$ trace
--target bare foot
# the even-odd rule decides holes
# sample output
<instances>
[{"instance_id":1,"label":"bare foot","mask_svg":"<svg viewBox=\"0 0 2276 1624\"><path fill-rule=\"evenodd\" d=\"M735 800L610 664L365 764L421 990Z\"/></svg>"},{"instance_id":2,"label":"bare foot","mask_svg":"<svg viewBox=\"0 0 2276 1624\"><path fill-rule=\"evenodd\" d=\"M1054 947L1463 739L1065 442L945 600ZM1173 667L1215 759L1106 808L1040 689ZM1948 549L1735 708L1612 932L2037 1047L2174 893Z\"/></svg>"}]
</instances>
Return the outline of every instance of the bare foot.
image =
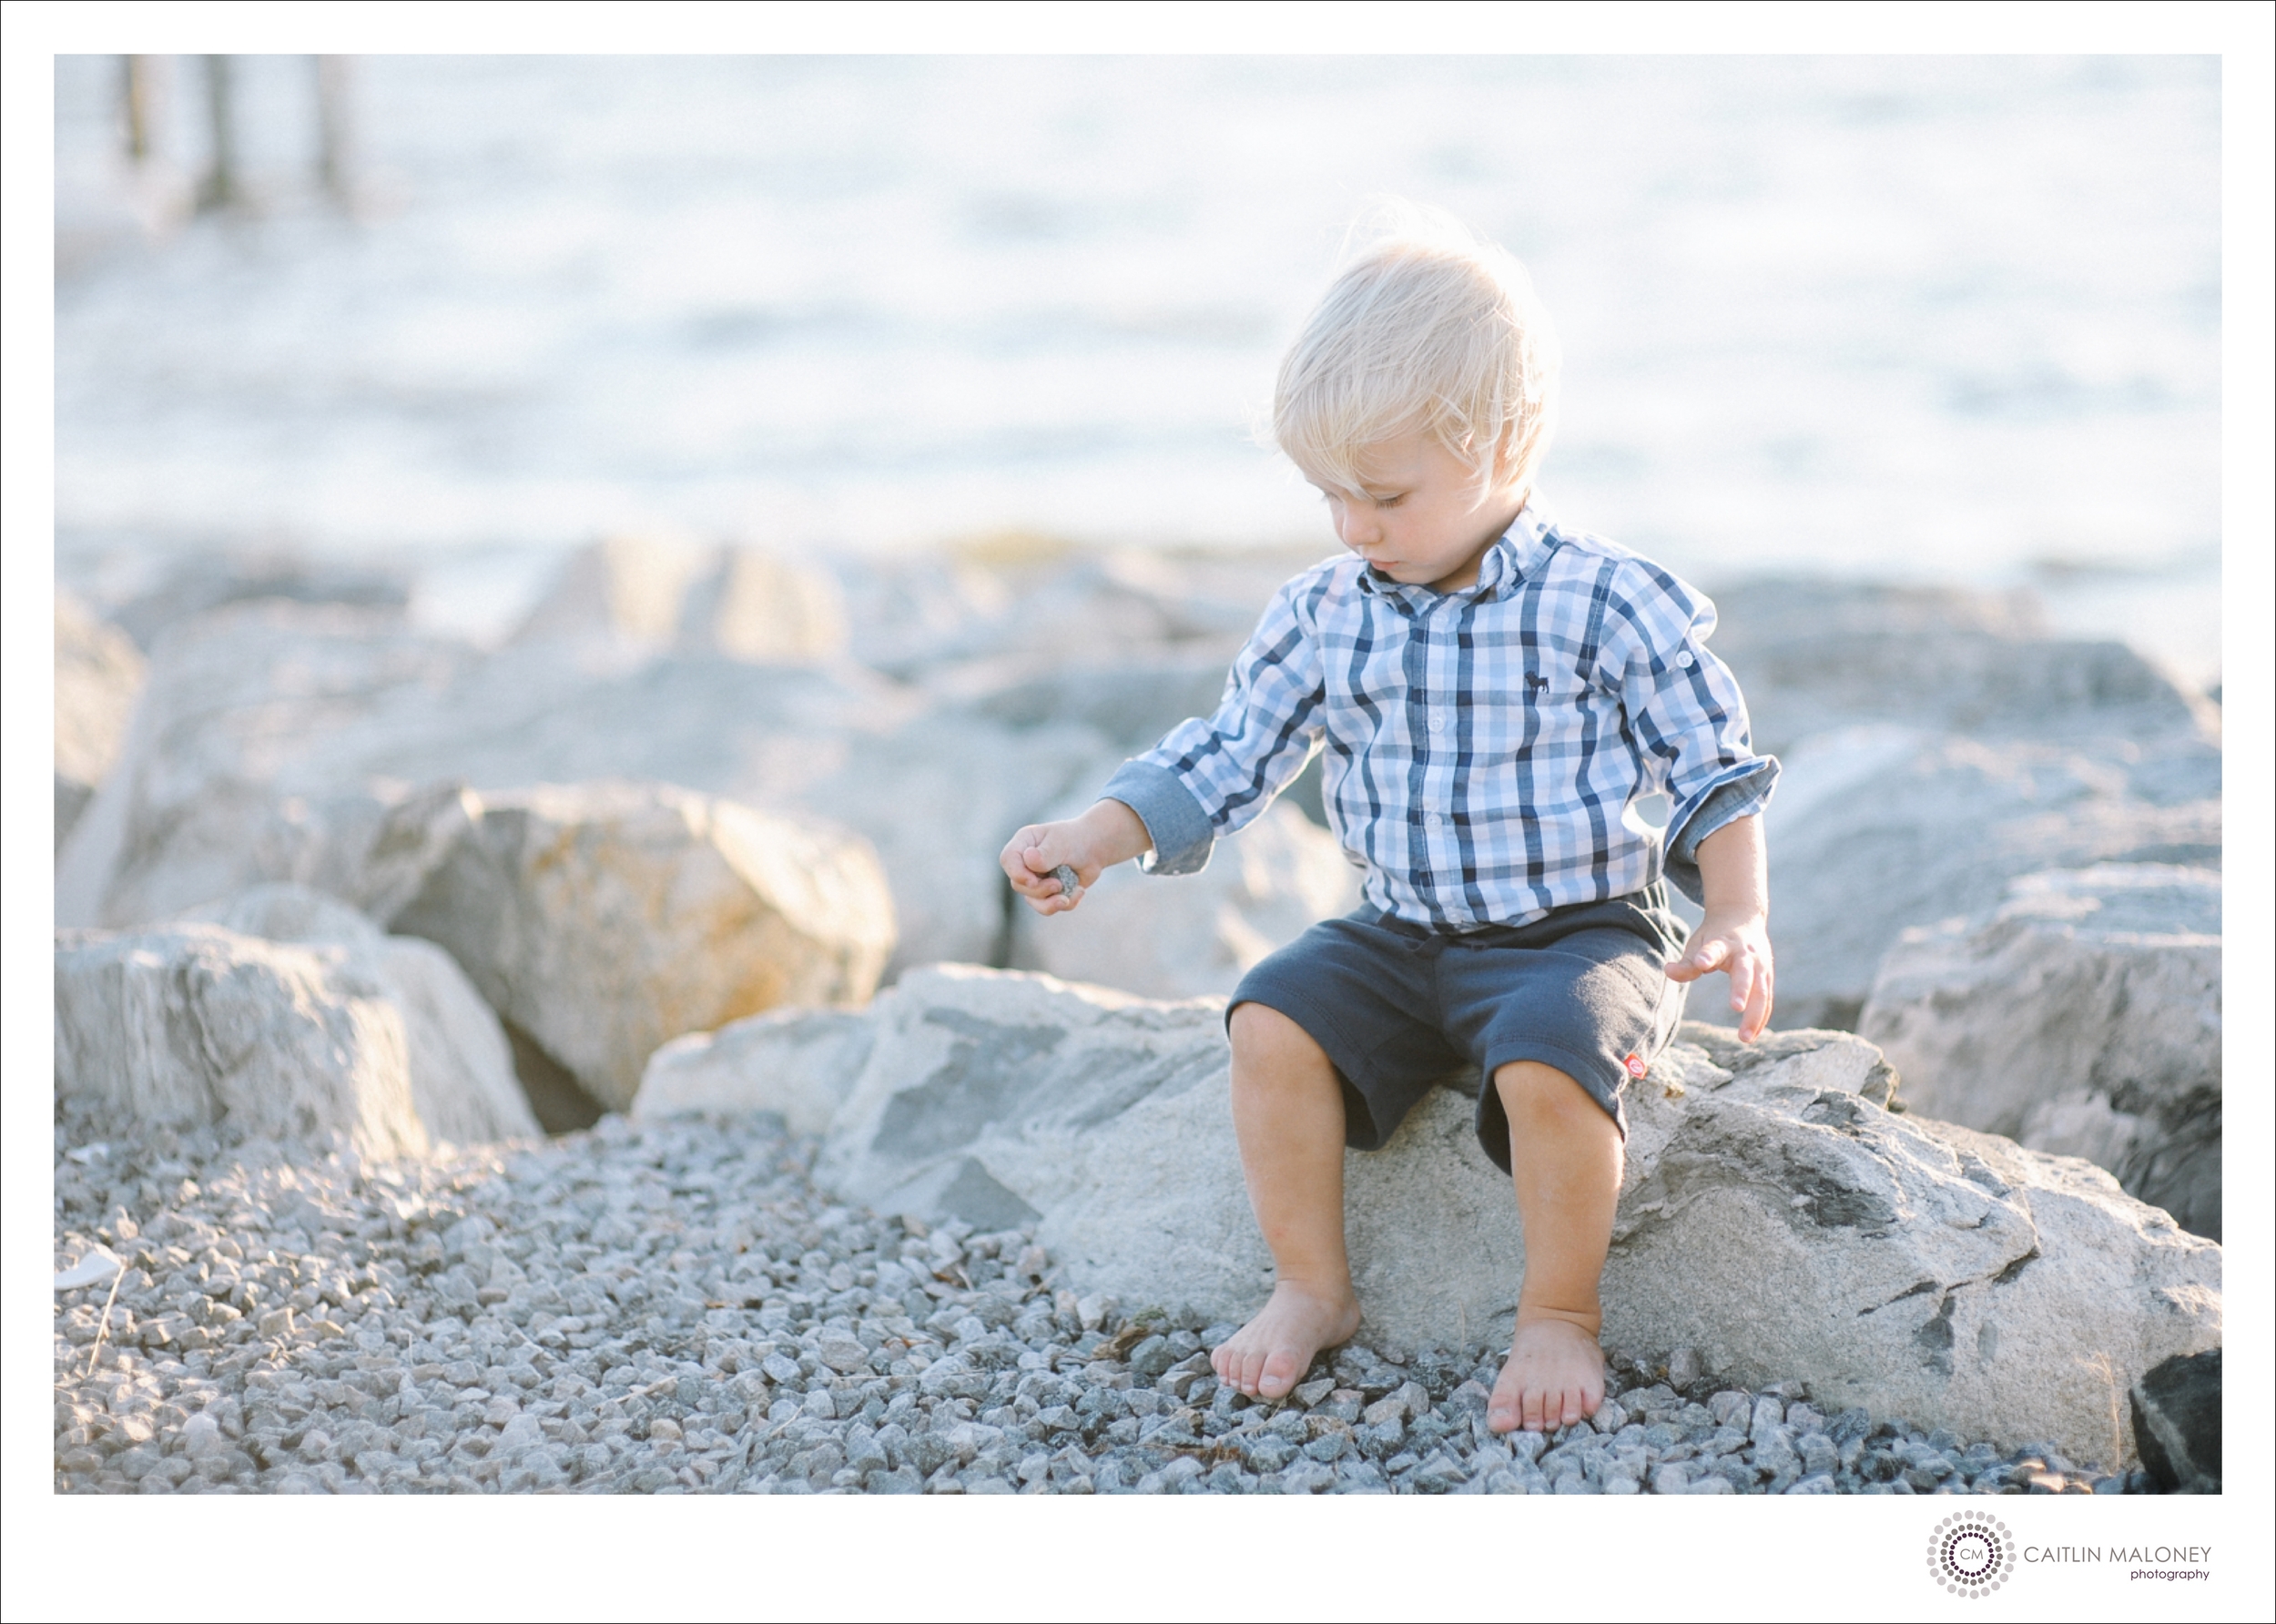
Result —
<instances>
[{"instance_id":1,"label":"bare foot","mask_svg":"<svg viewBox=\"0 0 2276 1624\"><path fill-rule=\"evenodd\" d=\"M1488 1425L1492 1432L1550 1431L1589 1418L1600 1407L1604 1393L1602 1355L1595 1335L1563 1318L1541 1318L1519 1323L1510 1353L1489 1404Z\"/></svg>"},{"instance_id":2,"label":"bare foot","mask_svg":"<svg viewBox=\"0 0 2276 1624\"><path fill-rule=\"evenodd\" d=\"M1283 1398L1303 1379L1316 1354L1347 1340L1357 1329L1361 1314L1359 1304L1347 1288L1339 1295L1322 1294L1295 1281L1281 1281L1262 1311L1212 1355L1212 1363L1221 1381L1250 1397Z\"/></svg>"}]
</instances>

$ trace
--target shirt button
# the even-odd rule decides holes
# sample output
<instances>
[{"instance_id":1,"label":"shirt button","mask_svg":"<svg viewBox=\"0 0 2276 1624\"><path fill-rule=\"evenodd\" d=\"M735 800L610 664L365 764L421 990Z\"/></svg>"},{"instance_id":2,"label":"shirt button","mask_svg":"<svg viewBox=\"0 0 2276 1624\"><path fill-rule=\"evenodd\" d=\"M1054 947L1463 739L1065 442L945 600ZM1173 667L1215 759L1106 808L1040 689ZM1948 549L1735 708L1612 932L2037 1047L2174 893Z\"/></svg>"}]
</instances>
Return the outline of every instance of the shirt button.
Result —
<instances>
[{"instance_id":1,"label":"shirt button","mask_svg":"<svg viewBox=\"0 0 2276 1624\"><path fill-rule=\"evenodd\" d=\"M1443 716L1432 716L1428 722L1428 727L1429 732L1435 735L1441 734L1445 731L1447 724Z\"/></svg>"},{"instance_id":2,"label":"shirt button","mask_svg":"<svg viewBox=\"0 0 2276 1624\"><path fill-rule=\"evenodd\" d=\"M1692 668L1695 663L1693 655L1688 651L1683 651L1678 655L1676 664L1681 667L1687 669Z\"/></svg>"}]
</instances>

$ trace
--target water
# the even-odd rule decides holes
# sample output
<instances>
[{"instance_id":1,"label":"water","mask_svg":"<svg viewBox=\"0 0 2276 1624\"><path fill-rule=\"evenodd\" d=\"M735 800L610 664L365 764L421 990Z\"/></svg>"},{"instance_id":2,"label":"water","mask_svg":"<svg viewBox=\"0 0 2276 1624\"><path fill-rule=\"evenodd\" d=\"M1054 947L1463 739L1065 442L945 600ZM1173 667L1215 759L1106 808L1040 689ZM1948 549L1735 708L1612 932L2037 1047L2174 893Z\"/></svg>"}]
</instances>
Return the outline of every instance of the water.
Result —
<instances>
[{"instance_id":1,"label":"water","mask_svg":"<svg viewBox=\"0 0 2276 1624\"><path fill-rule=\"evenodd\" d=\"M2129 637L2204 683L2219 675L2219 69L2215 58L366 58L354 70L364 218L351 222L311 198L307 59L246 59L240 128L260 212L121 246L113 58L58 65L57 546L65 577L97 583L176 545L260 543L415 564L423 618L482 633L510 620L562 548L616 527L672 526L761 540L817 558L1010 526L1122 543L1332 543L1313 493L1249 437L1281 349L1324 284L1344 227L1372 195L1412 196L1467 218L1526 259L1562 334L1565 415L1544 478L1557 512L1648 551L1705 584L1770 568L2038 587L2058 626ZM197 79L179 64L163 140L181 166L198 163Z\"/></svg>"}]
</instances>

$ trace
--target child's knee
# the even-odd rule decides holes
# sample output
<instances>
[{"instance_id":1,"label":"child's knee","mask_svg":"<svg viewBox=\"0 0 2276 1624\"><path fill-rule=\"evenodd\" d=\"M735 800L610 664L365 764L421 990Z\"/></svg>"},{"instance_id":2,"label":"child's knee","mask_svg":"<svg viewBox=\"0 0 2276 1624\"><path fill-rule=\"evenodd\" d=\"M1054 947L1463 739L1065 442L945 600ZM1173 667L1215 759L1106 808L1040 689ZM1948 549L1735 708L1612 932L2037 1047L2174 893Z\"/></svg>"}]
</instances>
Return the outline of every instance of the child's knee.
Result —
<instances>
[{"instance_id":1,"label":"child's knee","mask_svg":"<svg viewBox=\"0 0 2276 1624\"><path fill-rule=\"evenodd\" d=\"M1509 1061L1495 1070L1493 1082L1511 1123L1545 1117L1582 1120L1592 1117L1610 1126L1610 1119L1600 1103L1580 1082L1564 1071L1539 1061Z\"/></svg>"},{"instance_id":2,"label":"child's knee","mask_svg":"<svg viewBox=\"0 0 2276 1624\"><path fill-rule=\"evenodd\" d=\"M1267 1005L1247 1000L1235 1007L1228 1020L1228 1032L1238 1071L1280 1071L1291 1066L1311 1069L1329 1063L1318 1043L1293 1019Z\"/></svg>"}]
</instances>

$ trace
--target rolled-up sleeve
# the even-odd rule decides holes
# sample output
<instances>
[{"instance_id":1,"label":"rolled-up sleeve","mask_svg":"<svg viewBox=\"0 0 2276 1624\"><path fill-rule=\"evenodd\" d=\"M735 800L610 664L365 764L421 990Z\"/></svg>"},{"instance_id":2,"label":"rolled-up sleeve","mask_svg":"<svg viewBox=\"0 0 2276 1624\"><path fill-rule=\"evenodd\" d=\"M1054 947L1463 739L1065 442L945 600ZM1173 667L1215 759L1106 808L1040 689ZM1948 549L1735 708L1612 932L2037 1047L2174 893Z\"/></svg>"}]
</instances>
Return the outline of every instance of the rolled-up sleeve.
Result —
<instances>
[{"instance_id":1,"label":"rolled-up sleeve","mask_svg":"<svg viewBox=\"0 0 2276 1624\"><path fill-rule=\"evenodd\" d=\"M1224 697L1214 716L1182 722L1155 746L1118 768L1102 794L1129 806L1146 825L1154 850L1142 864L1147 872L1168 875L1196 872L1205 867L1215 839L1236 832L1263 812L1321 746L1322 664L1309 619L1321 584L1317 573L1307 573L1280 589L1234 664Z\"/></svg>"},{"instance_id":2,"label":"rolled-up sleeve","mask_svg":"<svg viewBox=\"0 0 2276 1624\"><path fill-rule=\"evenodd\" d=\"M1203 807L1178 776L1152 760L1141 757L1123 763L1101 792L1102 798L1116 800L1130 807L1145 826L1153 849L1140 860L1145 872L1178 876L1204 868L1214 844L1214 830Z\"/></svg>"},{"instance_id":3,"label":"rolled-up sleeve","mask_svg":"<svg viewBox=\"0 0 2276 1624\"><path fill-rule=\"evenodd\" d=\"M1674 802L1662 851L1666 878L1695 903L1702 899L1697 849L1704 838L1738 818L1760 813L1770 800L1780 769L1777 758L1754 752L1744 699L1730 669L1705 646L1718 618L1712 602L1665 573L1639 561L1622 574L1608 609L1600 666L1605 681L1617 684L1630 726L1650 778Z\"/></svg>"}]
</instances>

